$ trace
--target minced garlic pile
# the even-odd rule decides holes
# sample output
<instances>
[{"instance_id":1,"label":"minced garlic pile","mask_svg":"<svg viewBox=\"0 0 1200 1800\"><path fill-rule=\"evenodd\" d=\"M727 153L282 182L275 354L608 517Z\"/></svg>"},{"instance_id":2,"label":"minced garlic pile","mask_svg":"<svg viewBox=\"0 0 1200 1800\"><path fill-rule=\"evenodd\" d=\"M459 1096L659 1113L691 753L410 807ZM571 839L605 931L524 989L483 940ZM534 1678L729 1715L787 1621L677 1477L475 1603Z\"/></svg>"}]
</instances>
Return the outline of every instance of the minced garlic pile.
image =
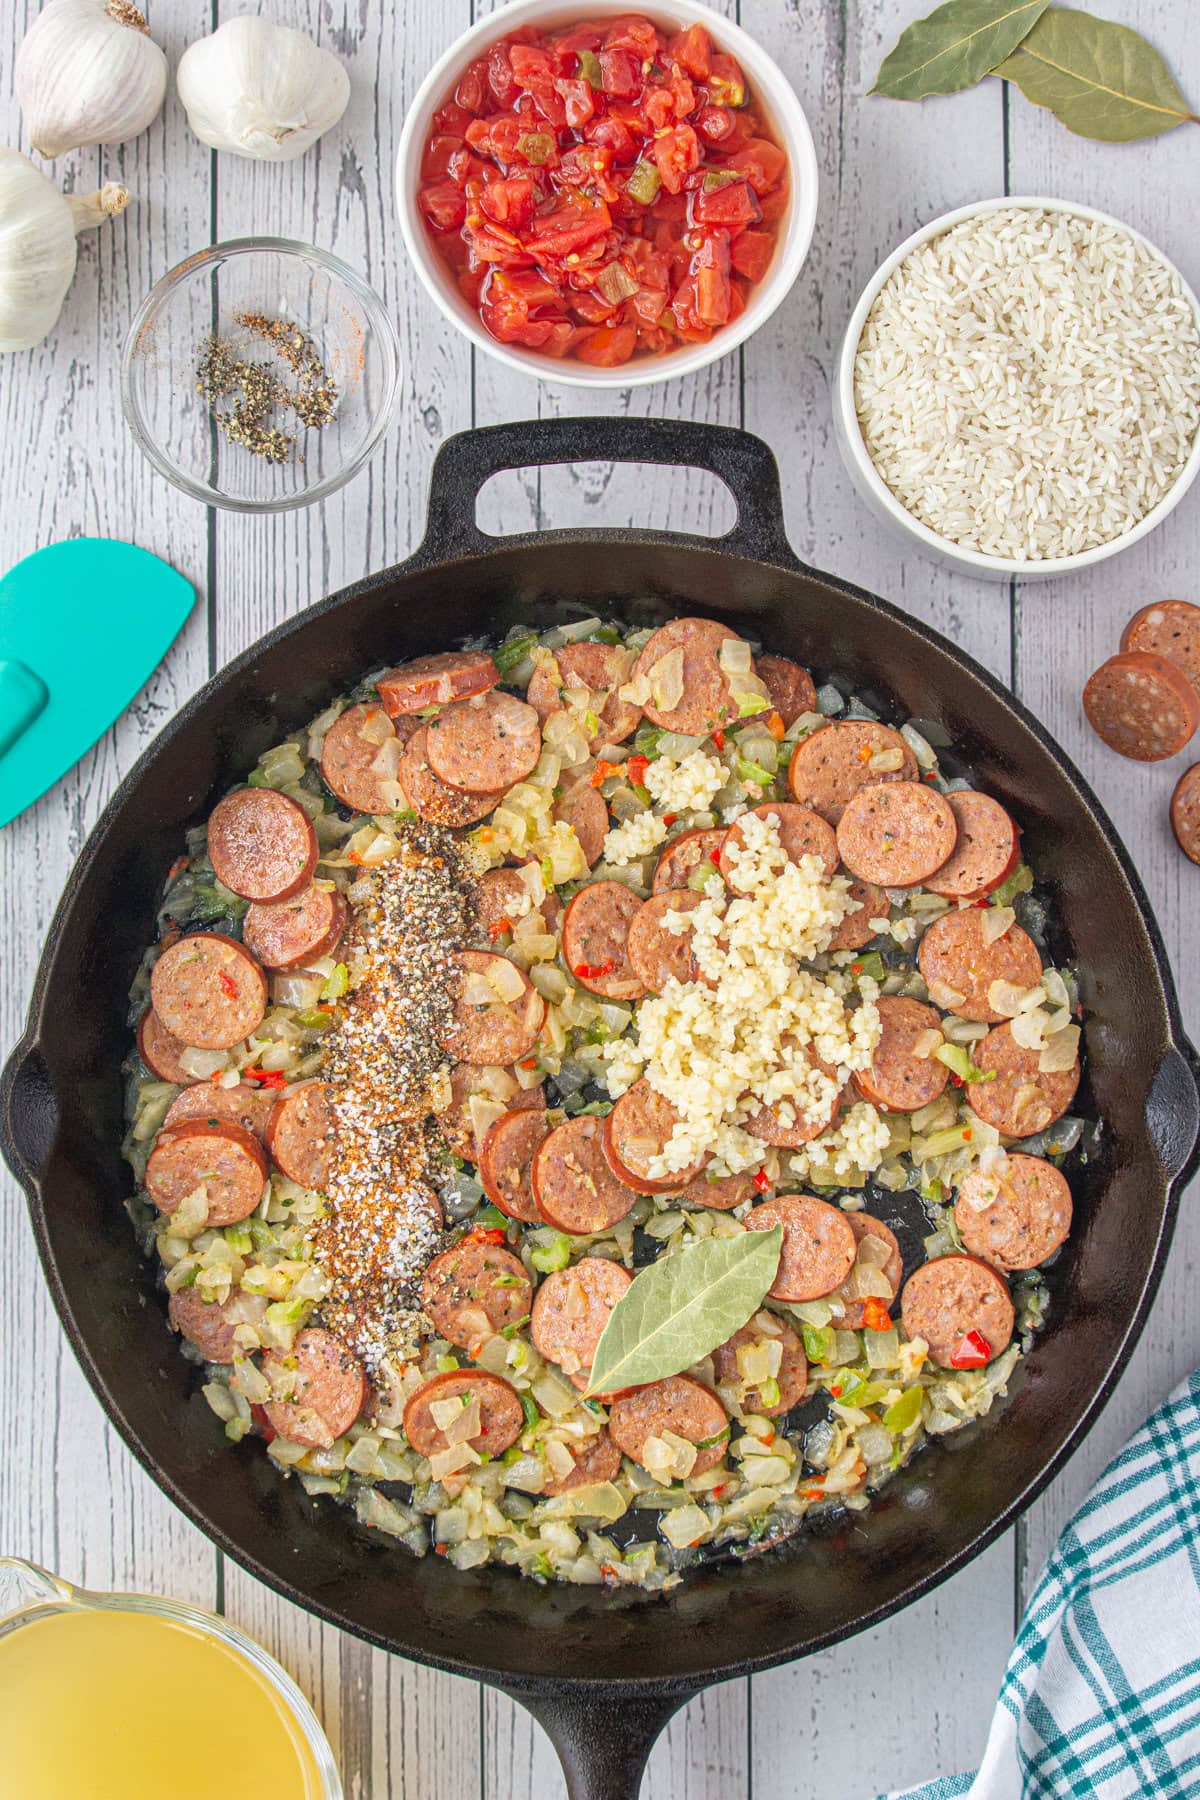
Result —
<instances>
[{"instance_id":1,"label":"minced garlic pile","mask_svg":"<svg viewBox=\"0 0 1200 1800\"><path fill-rule=\"evenodd\" d=\"M682 1116L651 1176L663 1180L711 1151L715 1175L756 1167L764 1161L764 1144L741 1128L763 1105L774 1106L787 1124L798 1114L812 1121L829 1120L837 1097L853 1071L867 1068L881 1033L876 984L862 977L857 987L839 972L819 974L801 965L826 947L841 920L854 909L847 877L828 877L814 856L791 864L781 847L775 818L745 814L739 822L745 847L733 851L738 884L749 891L742 897L711 890L693 912L664 921L669 929L692 930L693 953L704 982L667 982L661 995L643 1000L636 1013L637 1035L617 1039L608 1050L607 1086L617 1097L643 1074ZM888 1128L872 1106L853 1105L836 1129L816 1139L793 1157L794 1172L840 1175L876 1167L889 1140ZM834 1071L833 1079L814 1064L815 1058Z\"/></svg>"},{"instance_id":2,"label":"minced garlic pile","mask_svg":"<svg viewBox=\"0 0 1200 1800\"><path fill-rule=\"evenodd\" d=\"M679 762L668 756L657 756L646 768L644 782L653 802L665 813L679 814L688 811L704 811L728 779L728 772L715 756L696 750Z\"/></svg>"}]
</instances>

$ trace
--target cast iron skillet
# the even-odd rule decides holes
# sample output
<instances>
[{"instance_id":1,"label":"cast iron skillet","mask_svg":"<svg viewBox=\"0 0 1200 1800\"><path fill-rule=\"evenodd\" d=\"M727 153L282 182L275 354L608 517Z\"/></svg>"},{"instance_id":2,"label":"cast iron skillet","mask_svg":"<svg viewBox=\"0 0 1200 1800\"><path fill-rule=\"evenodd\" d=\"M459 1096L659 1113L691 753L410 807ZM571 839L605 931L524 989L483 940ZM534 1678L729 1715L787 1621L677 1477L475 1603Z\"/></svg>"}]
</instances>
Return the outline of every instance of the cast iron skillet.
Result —
<instances>
[{"instance_id":1,"label":"cast iron skillet","mask_svg":"<svg viewBox=\"0 0 1200 1800\"><path fill-rule=\"evenodd\" d=\"M927 1591L985 1548L1042 1489L1096 1417L1141 1329L1164 1263L1181 1188L1198 1161L1197 1062L1183 1032L1162 944L1138 877L1091 792L1033 718L983 670L952 645L873 596L799 565L784 536L777 467L765 444L743 433L690 424L584 419L502 426L451 439L435 461L426 539L408 563L368 578L280 627L219 674L166 727L114 796L82 854L53 922L37 978L26 1034L8 1063L0 1092L4 1154L27 1190L42 1261L66 1332L107 1413L158 1485L229 1555L294 1602L386 1649L498 1685L523 1701L550 1731L566 1767L571 1795L596 1800L635 1796L649 1746L671 1713L705 1684L810 1653L878 1621ZM1023 821L1028 854L1047 878L1084 973L1090 1101L1105 1122L1100 1152L1084 1173L1075 1232L1054 1273L1051 1319L1005 1409L917 1457L868 1514L744 1563L702 1567L668 1598L533 1584L496 1569L460 1573L431 1557L419 1561L276 1474L257 1444L229 1448L174 1340L121 1206L130 1182L119 1155L127 987L152 928L157 896L184 832L284 729L292 729L366 670L525 620L546 625L595 611L643 624L692 611L727 619L781 652L895 695L908 714L942 720L990 790ZM721 540L619 530L574 531L494 541L474 525L477 491L497 469L591 459L693 465L722 477L739 503L737 526Z\"/></svg>"}]
</instances>

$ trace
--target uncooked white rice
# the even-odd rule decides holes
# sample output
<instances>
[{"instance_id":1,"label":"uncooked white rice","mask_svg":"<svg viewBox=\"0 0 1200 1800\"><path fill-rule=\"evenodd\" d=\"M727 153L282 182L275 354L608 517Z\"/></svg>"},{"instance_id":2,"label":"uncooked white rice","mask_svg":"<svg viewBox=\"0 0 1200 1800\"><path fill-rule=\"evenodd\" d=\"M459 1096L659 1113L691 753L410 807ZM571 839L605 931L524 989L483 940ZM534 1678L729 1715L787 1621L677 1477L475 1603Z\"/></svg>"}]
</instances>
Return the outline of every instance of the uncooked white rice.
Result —
<instances>
[{"instance_id":1,"label":"uncooked white rice","mask_svg":"<svg viewBox=\"0 0 1200 1800\"><path fill-rule=\"evenodd\" d=\"M855 402L862 435L879 474L903 506L933 531L967 548L997 556L1038 560L1077 553L1110 542L1130 530L1165 497L1184 466L1200 423L1200 329L1179 279L1151 250L1125 230L1078 215L1015 206L964 221L910 253L884 284L866 320L855 361Z\"/></svg>"}]
</instances>

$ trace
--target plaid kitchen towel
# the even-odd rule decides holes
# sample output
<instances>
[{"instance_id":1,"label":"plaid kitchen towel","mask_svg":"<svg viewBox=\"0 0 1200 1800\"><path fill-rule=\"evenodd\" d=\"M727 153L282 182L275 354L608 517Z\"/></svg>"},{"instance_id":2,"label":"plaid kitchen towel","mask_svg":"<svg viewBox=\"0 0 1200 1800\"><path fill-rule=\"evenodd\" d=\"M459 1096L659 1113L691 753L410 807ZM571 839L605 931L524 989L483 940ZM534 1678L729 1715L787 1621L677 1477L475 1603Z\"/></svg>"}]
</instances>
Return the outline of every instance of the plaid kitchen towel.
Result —
<instances>
[{"instance_id":1,"label":"plaid kitchen towel","mask_svg":"<svg viewBox=\"0 0 1200 1800\"><path fill-rule=\"evenodd\" d=\"M1029 1603L1007 1666L982 1763L978 1771L905 1790L904 1800L1110 1800L1179 1800L1200 1795L1200 1375L1198 1370L1178 1387L1109 1466L1063 1533Z\"/></svg>"}]
</instances>

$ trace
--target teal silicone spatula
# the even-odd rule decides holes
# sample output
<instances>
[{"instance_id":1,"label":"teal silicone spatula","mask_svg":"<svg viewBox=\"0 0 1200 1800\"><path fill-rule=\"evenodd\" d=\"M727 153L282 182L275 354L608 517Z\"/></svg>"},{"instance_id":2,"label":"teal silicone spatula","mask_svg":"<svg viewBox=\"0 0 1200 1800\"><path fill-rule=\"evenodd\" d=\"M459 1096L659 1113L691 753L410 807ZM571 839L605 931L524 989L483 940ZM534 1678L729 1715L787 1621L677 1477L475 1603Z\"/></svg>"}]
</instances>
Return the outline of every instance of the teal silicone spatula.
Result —
<instances>
[{"instance_id":1,"label":"teal silicone spatula","mask_svg":"<svg viewBox=\"0 0 1200 1800\"><path fill-rule=\"evenodd\" d=\"M105 732L150 677L184 623L196 598L191 583L158 557L132 545L108 539L78 538L49 546L23 559L0 582L0 827L7 824L61 778Z\"/></svg>"}]
</instances>

